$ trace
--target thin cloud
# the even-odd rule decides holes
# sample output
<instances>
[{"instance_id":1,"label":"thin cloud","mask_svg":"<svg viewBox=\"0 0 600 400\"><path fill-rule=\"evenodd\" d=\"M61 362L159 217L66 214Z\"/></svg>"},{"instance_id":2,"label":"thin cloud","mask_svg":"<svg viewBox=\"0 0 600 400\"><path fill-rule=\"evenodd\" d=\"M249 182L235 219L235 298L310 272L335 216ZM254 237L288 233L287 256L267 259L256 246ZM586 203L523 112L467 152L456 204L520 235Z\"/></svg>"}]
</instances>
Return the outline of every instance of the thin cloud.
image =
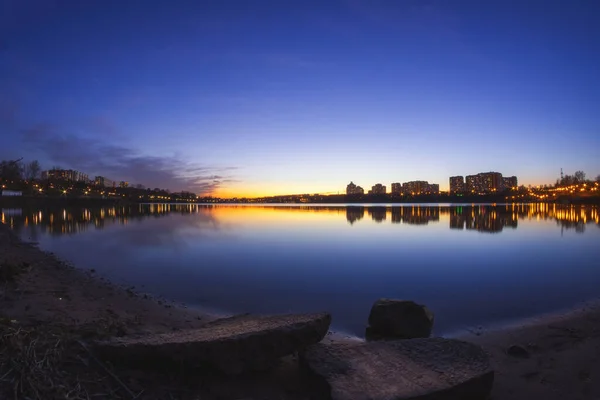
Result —
<instances>
[{"instance_id":1,"label":"thin cloud","mask_svg":"<svg viewBox=\"0 0 600 400\"><path fill-rule=\"evenodd\" d=\"M22 130L21 134L23 142L32 149L39 151L51 162L66 168L73 168L89 174L105 176L110 179L128 181L150 187L168 188L175 191L188 190L198 194L207 195L215 192L226 181L232 177L224 175L222 171L228 171L232 167L217 168L204 166L182 160L178 157L165 155L157 156L141 154L132 148L108 143L99 139L60 133L59 128L55 126L46 124L41 124L34 127Z\"/></svg>"}]
</instances>

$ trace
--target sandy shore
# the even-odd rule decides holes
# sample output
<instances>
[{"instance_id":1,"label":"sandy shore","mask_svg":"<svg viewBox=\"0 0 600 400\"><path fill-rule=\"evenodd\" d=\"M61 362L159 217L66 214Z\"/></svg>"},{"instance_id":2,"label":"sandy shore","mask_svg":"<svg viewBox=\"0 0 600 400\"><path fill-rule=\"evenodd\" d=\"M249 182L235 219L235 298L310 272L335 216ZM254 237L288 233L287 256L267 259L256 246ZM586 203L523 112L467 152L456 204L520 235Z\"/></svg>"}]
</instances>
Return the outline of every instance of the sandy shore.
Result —
<instances>
[{"instance_id":1,"label":"sandy shore","mask_svg":"<svg viewBox=\"0 0 600 400\"><path fill-rule=\"evenodd\" d=\"M199 327L217 317L158 300L137 292L132 288L119 288L95 276L94 272L71 267L33 245L22 242L0 223L0 262L18 267L17 275L0 280L0 327L11 332L35 328L68 330L71 338L104 335L118 335L168 331ZM491 399L600 399L600 305L588 304L569 312L536 318L508 327L487 332L467 333L458 338L480 344L490 355L497 374ZM122 385L101 368L94 367L85 357L85 353L77 353L78 368L87 368L93 379L105 382L94 398L133 398L127 391L133 391L142 399L176 398L187 399L251 399L307 399L312 397L305 390L302 375L298 370L296 360L290 357L282 361L281 365L270 372L235 378L211 377L203 380L160 375L154 376L136 371L114 369L112 373L121 378ZM0 365L0 376L9 371L0 381L0 395L14 392L14 387L7 387L12 372L7 365ZM507 350L514 345L519 346L511 356ZM115 386L111 392L105 388ZM70 357L65 362L74 362ZM67 348L71 356L72 348Z\"/></svg>"},{"instance_id":2,"label":"sandy shore","mask_svg":"<svg viewBox=\"0 0 600 400\"><path fill-rule=\"evenodd\" d=\"M456 338L479 344L489 353L496 373L492 399L570 399L600 399L600 303L591 302L567 312L556 313L533 318L499 329L478 335L473 333L463 335ZM506 351L512 346L518 346L513 356ZM518 351L523 348L526 352Z\"/></svg>"}]
</instances>

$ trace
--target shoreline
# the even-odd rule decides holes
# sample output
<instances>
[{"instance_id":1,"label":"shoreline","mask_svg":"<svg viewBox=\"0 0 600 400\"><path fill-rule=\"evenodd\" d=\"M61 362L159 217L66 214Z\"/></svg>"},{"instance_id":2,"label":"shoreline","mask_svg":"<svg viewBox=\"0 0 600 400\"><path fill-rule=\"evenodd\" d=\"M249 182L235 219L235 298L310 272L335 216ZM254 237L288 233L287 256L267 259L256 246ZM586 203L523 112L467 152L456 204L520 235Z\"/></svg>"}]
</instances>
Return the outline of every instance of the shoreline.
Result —
<instances>
[{"instance_id":1,"label":"shoreline","mask_svg":"<svg viewBox=\"0 0 600 400\"><path fill-rule=\"evenodd\" d=\"M328 206L353 206L410 205L415 204L432 206L439 205L496 205L529 204L554 204L562 206L600 206L600 196L548 199L544 201L534 198L525 198L520 201L509 201L503 196L440 196L407 198L385 197L371 197L357 198L337 197L330 199L321 199L313 201L256 201L250 200L233 201L225 200L212 202L202 201L140 201L127 198L99 198L95 197L83 198L43 197L36 196L7 197L0 196L0 208L11 208L61 206L87 206L91 207L108 206L127 206L143 204L215 205L260 206L317 206L321 205Z\"/></svg>"},{"instance_id":2,"label":"shoreline","mask_svg":"<svg viewBox=\"0 0 600 400\"><path fill-rule=\"evenodd\" d=\"M600 297L579 302L571 306L540 313L526 317L512 319L508 319L477 326L469 326L452 330L439 335L440 337L464 340L471 338L479 338L488 335L495 335L512 331L541 325L576 317L583 313L585 313L589 310L598 308L600 313Z\"/></svg>"},{"instance_id":3,"label":"shoreline","mask_svg":"<svg viewBox=\"0 0 600 400\"><path fill-rule=\"evenodd\" d=\"M0 303L4 317L14 319L26 325L43 323L62 324L76 326L101 321L119 321L129 333L142 333L146 331L168 331L172 326L176 329L196 328L219 317L196 309L188 309L138 291L133 287L123 287L111 282L107 279L96 275L94 271L77 268L38 248L36 244L23 241L4 224L0 224L0 262L15 265L22 269L15 277L15 282L4 282Z\"/></svg>"},{"instance_id":4,"label":"shoreline","mask_svg":"<svg viewBox=\"0 0 600 400\"><path fill-rule=\"evenodd\" d=\"M455 338L481 345L489 354L496 373L492 399L597 399L600 395L600 321L600 302L596 299L581 303L574 307L517 321L479 335L468 332Z\"/></svg>"},{"instance_id":5,"label":"shoreline","mask_svg":"<svg viewBox=\"0 0 600 400\"><path fill-rule=\"evenodd\" d=\"M24 242L5 225L0 224L0 262L18 265L22 269L13 282L5 281L0 288L1 321L6 324L24 329L66 327L80 335L85 334L116 336L164 332L201 327L210 322L228 315L211 313L177 304L137 292L135 288L118 286L92 272L71 266L38 248L35 244ZM592 300L566 309L498 325L488 325L485 330L475 332L467 330L452 332L443 336L472 342L483 347L489 354L496 373L496 377L491 399L526 399L533 398L558 399L571 398L592 399L600 395L600 369L600 301ZM303 387L296 361L287 358L273 371L249 378L215 378L203 389L219 398L231 399L247 397L251 393L260 398L296 399ZM331 332L326 340L364 340L339 332ZM154 382L156 377L145 376L141 378L147 391ZM525 351L519 356L506 351L512 346L517 346ZM132 375L132 371L123 371L124 376ZM156 399L151 394L141 398Z\"/></svg>"}]
</instances>

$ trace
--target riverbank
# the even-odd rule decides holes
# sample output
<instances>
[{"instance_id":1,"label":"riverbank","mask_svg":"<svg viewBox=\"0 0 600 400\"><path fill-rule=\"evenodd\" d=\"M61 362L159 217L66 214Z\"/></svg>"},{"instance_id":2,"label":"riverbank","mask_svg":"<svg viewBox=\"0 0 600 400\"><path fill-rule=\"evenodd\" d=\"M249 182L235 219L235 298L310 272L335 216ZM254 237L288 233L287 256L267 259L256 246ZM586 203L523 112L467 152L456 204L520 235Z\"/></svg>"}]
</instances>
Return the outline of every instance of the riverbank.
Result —
<instances>
[{"instance_id":1,"label":"riverbank","mask_svg":"<svg viewBox=\"0 0 600 400\"><path fill-rule=\"evenodd\" d=\"M285 358L279 367L269 372L234 378L188 376L184 370L169 374L155 374L98 363L79 343L98 338L153 332L164 332L199 327L214 320L214 316L153 298L133 288L118 287L96 276L95 272L72 267L30 244L22 242L5 226L0 223L0 261L3 265L0 277L0 327L4 350L0 358L0 397L14 398L16 381L21 399L26 392L30 398L83 398L128 399L151 399L174 398L231 399L252 398L303 399L310 398L304 378L293 357ZM462 339L480 344L490 355L497 374L491 399L592 399L600 397L600 362L600 308L594 304L570 312L530 320L521 324L493 331L463 335ZM73 391L71 397L64 396L69 391Z\"/></svg>"},{"instance_id":2,"label":"riverbank","mask_svg":"<svg viewBox=\"0 0 600 400\"><path fill-rule=\"evenodd\" d=\"M493 367L496 372L492 399L550 399L600 399L600 303L596 301L586 303L568 311L544 315L520 321L492 331L470 332L456 338L479 344L490 354Z\"/></svg>"}]
</instances>

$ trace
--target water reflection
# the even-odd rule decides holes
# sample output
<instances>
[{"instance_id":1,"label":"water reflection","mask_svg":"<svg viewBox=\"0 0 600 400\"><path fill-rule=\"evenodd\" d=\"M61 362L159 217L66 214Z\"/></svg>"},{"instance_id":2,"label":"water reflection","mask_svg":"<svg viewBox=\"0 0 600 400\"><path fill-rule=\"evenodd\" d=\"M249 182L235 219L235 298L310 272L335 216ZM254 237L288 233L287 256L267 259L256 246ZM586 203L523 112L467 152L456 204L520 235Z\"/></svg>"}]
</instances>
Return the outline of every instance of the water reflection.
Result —
<instances>
[{"instance_id":1,"label":"water reflection","mask_svg":"<svg viewBox=\"0 0 600 400\"><path fill-rule=\"evenodd\" d=\"M42 232L54 235L67 235L94 229L103 229L111 225L123 225L148 218L160 218L172 214L186 215L193 214L200 214L210 219L214 225L219 218L236 217L236 212L243 211L245 219L249 211L257 213L265 220L278 214L302 213L325 216L335 215L344 216L349 224L364 223L366 213L372 221L379 224L388 222L392 224L426 225L430 223L439 223L446 219L450 230L472 230L480 232L495 233L502 232L504 228L517 229L520 220L554 220L561 229L573 229L581 234L589 222L600 226L600 214L596 206L566 206L536 203L538 204L480 205L441 205L437 206L417 205L391 206L272 206L248 206L181 204L144 204L127 206L90 208L76 207L65 208L1 209L0 220L17 230L34 226L41 228Z\"/></svg>"},{"instance_id":2,"label":"water reflection","mask_svg":"<svg viewBox=\"0 0 600 400\"><path fill-rule=\"evenodd\" d=\"M90 268L116 282L143 287L145 291L193 306L207 307L232 313L273 313L330 311L334 317L333 328L362 335L372 301L380 297L408 298L428 305L436 314L436 331L440 333L461 327L519 318L559 309L598 296L600 287L599 252L600 225L598 207L545 204L473 205L237 205L144 204L131 206L16 209L0 209L0 219L14 228L23 239L37 241L41 249L52 252L82 268Z\"/></svg>"}]
</instances>

